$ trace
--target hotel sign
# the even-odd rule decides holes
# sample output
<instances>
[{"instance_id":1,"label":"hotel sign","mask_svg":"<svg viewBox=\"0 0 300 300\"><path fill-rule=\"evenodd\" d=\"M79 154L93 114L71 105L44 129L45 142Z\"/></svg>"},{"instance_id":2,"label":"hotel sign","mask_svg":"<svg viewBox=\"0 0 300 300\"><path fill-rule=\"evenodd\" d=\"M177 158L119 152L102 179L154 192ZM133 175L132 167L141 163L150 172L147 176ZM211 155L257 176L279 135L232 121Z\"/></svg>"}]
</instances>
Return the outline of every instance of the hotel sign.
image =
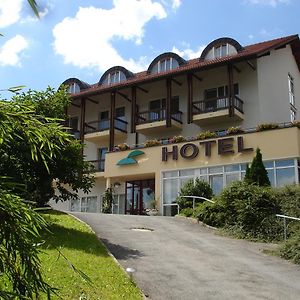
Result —
<instances>
[{"instance_id":1,"label":"hotel sign","mask_svg":"<svg viewBox=\"0 0 300 300\"><path fill-rule=\"evenodd\" d=\"M244 145L244 141L243 137L236 137L238 138L228 137L230 138L225 138L214 140L200 141L198 145L195 143L187 143L182 145L179 150L178 145L173 145L171 149L168 147L162 147L162 161L168 161L168 158L171 158L173 160L178 160L179 155L185 159L193 159L198 156L200 151L204 151L204 155L207 157L210 157L212 152L212 147L217 144L217 151L218 155L231 154L235 154L234 148L234 144L237 144L237 153L249 152L253 151L253 148L246 148Z\"/></svg>"}]
</instances>

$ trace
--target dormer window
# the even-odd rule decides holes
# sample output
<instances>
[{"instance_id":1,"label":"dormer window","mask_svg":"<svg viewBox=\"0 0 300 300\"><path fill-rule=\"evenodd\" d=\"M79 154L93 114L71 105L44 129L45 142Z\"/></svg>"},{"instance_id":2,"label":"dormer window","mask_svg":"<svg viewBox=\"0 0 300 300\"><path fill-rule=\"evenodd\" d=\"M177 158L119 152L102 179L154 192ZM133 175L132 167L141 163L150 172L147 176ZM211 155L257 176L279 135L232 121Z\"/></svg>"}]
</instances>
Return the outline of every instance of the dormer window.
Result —
<instances>
[{"instance_id":1,"label":"dormer window","mask_svg":"<svg viewBox=\"0 0 300 300\"><path fill-rule=\"evenodd\" d=\"M68 93L72 94L79 93L80 91L80 86L76 83L74 82L70 84L67 91L68 91Z\"/></svg>"},{"instance_id":2,"label":"dormer window","mask_svg":"<svg viewBox=\"0 0 300 300\"><path fill-rule=\"evenodd\" d=\"M219 58L225 57L231 55L235 55L242 51L243 51L244 48L235 40L231 38L225 37L224 38L220 38L213 41L209 44L207 46L203 51L201 55L200 60L213 60Z\"/></svg>"},{"instance_id":3,"label":"dormer window","mask_svg":"<svg viewBox=\"0 0 300 300\"><path fill-rule=\"evenodd\" d=\"M151 71L152 74L168 71L179 67L179 64L177 60L171 57L167 58L165 58L158 61L153 67Z\"/></svg>"},{"instance_id":4,"label":"dormer window","mask_svg":"<svg viewBox=\"0 0 300 300\"><path fill-rule=\"evenodd\" d=\"M229 51L228 52L229 46L228 44L223 44L221 45L220 45L216 47L214 47L214 57L216 58L220 58L228 55Z\"/></svg>"},{"instance_id":5,"label":"dormer window","mask_svg":"<svg viewBox=\"0 0 300 300\"><path fill-rule=\"evenodd\" d=\"M126 80L126 78L125 74L121 71L117 70L117 71L110 72L105 78L103 82L103 84L110 85L119 83L125 80Z\"/></svg>"}]
</instances>

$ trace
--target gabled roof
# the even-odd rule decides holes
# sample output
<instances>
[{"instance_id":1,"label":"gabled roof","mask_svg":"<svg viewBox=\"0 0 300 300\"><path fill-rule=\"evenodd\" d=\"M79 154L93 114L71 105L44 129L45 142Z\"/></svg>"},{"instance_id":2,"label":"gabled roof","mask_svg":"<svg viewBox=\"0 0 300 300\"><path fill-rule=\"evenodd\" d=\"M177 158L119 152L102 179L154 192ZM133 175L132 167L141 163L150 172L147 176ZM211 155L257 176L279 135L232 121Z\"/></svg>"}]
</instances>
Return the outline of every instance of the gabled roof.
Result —
<instances>
[{"instance_id":1,"label":"gabled roof","mask_svg":"<svg viewBox=\"0 0 300 300\"><path fill-rule=\"evenodd\" d=\"M210 60L204 60L200 58L190 60L183 64L178 68L156 74L151 74L146 71L133 74L133 76L127 80L110 86L100 86L97 84L92 85L88 88L76 94L72 94L72 98L77 98L94 95L128 87L161 79L166 77L182 75L182 74L192 72L199 71L232 63L261 57L268 54L272 50L278 49L288 44L291 44L294 56L300 71L300 44L298 35L292 35L290 36L284 37L251 45L245 46L236 54Z\"/></svg>"}]
</instances>

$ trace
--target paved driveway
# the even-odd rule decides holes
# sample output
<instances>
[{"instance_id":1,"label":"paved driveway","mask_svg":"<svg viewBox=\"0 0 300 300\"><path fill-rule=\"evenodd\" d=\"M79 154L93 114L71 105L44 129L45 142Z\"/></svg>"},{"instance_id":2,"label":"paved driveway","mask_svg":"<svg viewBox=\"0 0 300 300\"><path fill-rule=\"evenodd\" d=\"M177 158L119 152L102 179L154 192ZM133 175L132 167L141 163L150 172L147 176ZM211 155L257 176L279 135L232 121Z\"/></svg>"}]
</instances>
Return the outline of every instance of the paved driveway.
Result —
<instances>
[{"instance_id":1,"label":"paved driveway","mask_svg":"<svg viewBox=\"0 0 300 300\"><path fill-rule=\"evenodd\" d=\"M262 244L232 239L216 235L213 230L182 219L166 217L129 216L80 213L73 214L79 218L89 224L118 260L124 268L132 267L137 270L134 277L137 284L149 298L155 300L216 299L220 300L227 299L233 300L238 299L268 299L272 300L279 299L300 299L300 267L276 257L266 255L261 252ZM150 232L132 230L132 228L149 228L154 230Z\"/></svg>"}]
</instances>

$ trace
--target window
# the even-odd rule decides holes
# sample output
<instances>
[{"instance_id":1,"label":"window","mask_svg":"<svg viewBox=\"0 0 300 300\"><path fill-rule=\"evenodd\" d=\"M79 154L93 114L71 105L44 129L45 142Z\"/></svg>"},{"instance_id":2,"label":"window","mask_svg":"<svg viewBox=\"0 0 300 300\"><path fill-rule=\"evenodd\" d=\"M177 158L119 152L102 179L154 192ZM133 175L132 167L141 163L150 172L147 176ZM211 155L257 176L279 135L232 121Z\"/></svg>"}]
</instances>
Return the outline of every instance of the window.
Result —
<instances>
[{"instance_id":1,"label":"window","mask_svg":"<svg viewBox=\"0 0 300 300\"><path fill-rule=\"evenodd\" d=\"M177 60L171 57L168 58L166 58L162 59L155 64L151 70L151 74L152 72L153 74L167 71L174 69L180 66Z\"/></svg>"},{"instance_id":2,"label":"window","mask_svg":"<svg viewBox=\"0 0 300 300\"><path fill-rule=\"evenodd\" d=\"M296 114L297 110L295 106L295 101L294 84L294 79L289 73L288 75L289 93L290 112L290 116L291 122L292 122L296 120Z\"/></svg>"},{"instance_id":3,"label":"window","mask_svg":"<svg viewBox=\"0 0 300 300\"><path fill-rule=\"evenodd\" d=\"M78 84L77 83L74 83L70 84L67 91L69 92L67 93L75 94L73 93L78 93L80 92L80 88Z\"/></svg>"},{"instance_id":4,"label":"window","mask_svg":"<svg viewBox=\"0 0 300 300\"><path fill-rule=\"evenodd\" d=\"M122 131L126 131L127 125L125 114L125 107L118 107L120 108L116 108L115 113L115 128L116 128Z\"/></svg>"},{"instance_id":5,"label":"window","mask_svg":"<svg viewBox=\"0 0 300 300\"><path fill-rule=\"evenodd\" d=\"M117 70L117 71L112 72L107 75L104 80L103 83L107 85L110 85L122 82L122 81L126 80L126 78L125 74L121 71Z\"/></svg>"},{"instance_id":6,"label":"window","mask_svg":"<svg viewBox=\"0 0 300 300\"><path fill-rule=\"evenodd\" d=\"M204 90L204 97L205 103L203 103L202 111L215 111L220 109L224 109L229 107L229 103L228 94L229 94L228 90L228 86L226 85L227 86L222 86L214 88ZM239 85L240 84L236 83L233 85L233 89L234 95L238 95L239 93Z\"/></svg>"},{"instance_id":7,"label":"window","mask_svg":"<svg viewBox=\"0 0 300 300\"><path fill-rule=\"evenodd\" d=\"M104 171L105 161L105 155L108 151L108 148L104 147L103 148L99 148L98 150L99 160L98 171L102 172Z\"/></svg>"},{"instance_id":8,"label":"window","mask_svg":"<svg viewBox=\"0 0 300 300\"><path fill-rule=\"evenodd\" d=\"M99 118L99 128L97 128L101 131L109 129L109 111L102 111L101 113L100 111Z\"/></svg>"},{"instance_id":9,"label":"window","mask_svg":"<svg viewBox=\"0 0 300 300\"><path fill-rule=\"evenodd\" d=\"M228 44L223 44L221 45L220 45L216 47L214 47L214 57L216 58L220 58L228 55Z\"/></svg>"},{"instance_id":10,"label":"window","mask_svg":"<svg viewBox=\"0 0 300 300\"><path fill-rule=\"evenodd\" d=\"M73 132L79 131L78 130L78 117L70 117L69 120L68 125L71 129Z\"/></svg>"},{"instance_id":11,"label":"window","mask_svg":"<svg viewBox=\"0 0 300 300\"><path fill-rule=\"evenodd\" d=\"M176 198L182 186L189 180L199 178L204 181L209 182L213 190L214 194L219 194L224 187L232 183L233 181L242 180L245 175L246 166L245 162L240 164L236 164L221 166L196 168L190 169L167 171L162 173L162 202L164 215L173 215L177 213L177 209ZM272 186L279 187L288 184L293 184L298 183L298 170L300 171L296 159L282 159L280 160L265 161L264 163Z\"/></svg>"},{"instance_id":12,"label":"window","mask_svg":"<svg viewBox=\"0 0 300 300\"><path fill-rule=\"evenodd\" d=\"M72 211L91 212L100 212L99 201L98 203L97 196L90 196L88 197L83 197L80 199L72 199L71 201L71 205L70 210Z\"/></svg>"}]
</instances>

